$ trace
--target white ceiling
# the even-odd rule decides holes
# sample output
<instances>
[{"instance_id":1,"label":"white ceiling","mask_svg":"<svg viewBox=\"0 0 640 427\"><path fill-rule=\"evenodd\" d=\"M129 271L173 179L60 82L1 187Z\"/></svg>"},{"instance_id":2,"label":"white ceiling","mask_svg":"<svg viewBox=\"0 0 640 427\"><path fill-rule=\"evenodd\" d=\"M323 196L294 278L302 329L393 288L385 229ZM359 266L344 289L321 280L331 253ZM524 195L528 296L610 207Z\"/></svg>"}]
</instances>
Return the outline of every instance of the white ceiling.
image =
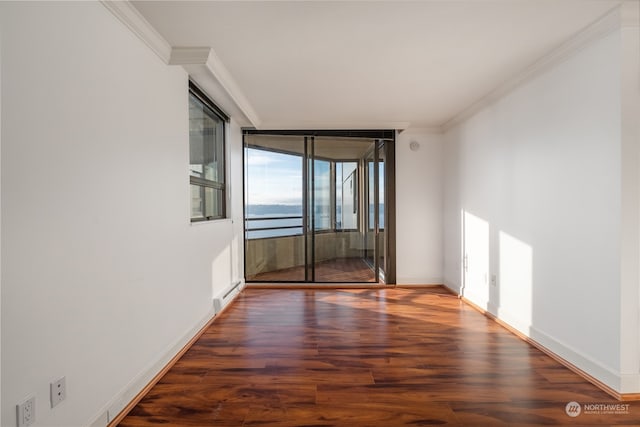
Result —
<instances>
[{"instance_id":1,"label":"white ceiling","mask_svg":"<svg viewBox=\"0 0 640 427\"><path fill-rule=\"evenodd\" d=\"M621 1L611 0L435 0L431 1L347 1L231 2L137 1L132 4L173 47L211 47L228 70L258 116L264 128L373 128L393 122L409 122L411 127L436 127L444 124L505 81L520 73L533 63L618 5Z\"/></svg>"}]
</instances>

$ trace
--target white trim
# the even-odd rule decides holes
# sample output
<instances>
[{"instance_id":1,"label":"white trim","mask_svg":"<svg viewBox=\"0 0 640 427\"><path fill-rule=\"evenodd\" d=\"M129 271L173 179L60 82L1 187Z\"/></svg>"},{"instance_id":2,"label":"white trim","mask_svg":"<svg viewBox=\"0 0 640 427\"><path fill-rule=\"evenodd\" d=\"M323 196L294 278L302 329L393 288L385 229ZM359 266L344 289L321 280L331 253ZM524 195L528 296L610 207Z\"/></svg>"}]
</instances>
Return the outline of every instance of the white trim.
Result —
<instances>
[{"instance_id":1,"label":"white trim","mask_svg":"<svg viewBox=\"0 0 640 427\"><path fill-rule=\"evenodd\" d=\"M640 388L640 374L635 373L633 374L622 374L620 377L620 388L619 393L624 394L636 394Z\"/></svg>"},{"instance_id":2,"label":"white trim","mask_svg":"<svg viewBox=\"0 0 640 427\"><path fill-rule=\"evenodd\" d=\"M441 135L443 134L443 129L439 126L434 126L424 127L418 126L414 127L411 125L403 129L398 129L398 134L405 134L409 135L418 134Z\"/></svg>"},{"instance_id":3,"label":"white trim","mask_svg":"<svg viewBox=\"0 0 640 427\"><path fill-rule=\"evenodd\" d=\"M443 278L432 278L408 277L398 276L396 279L396 284L399 286L443 286Z\"/></svg>"},{"instance_id":4,"label":"white trim","mask_svg":"<svg viewBox=\"0 0 640 427\"><path fill-rule=\"evenodd\" d=\"M604 37L619 28L621 24L620 15L620 7L617 6L602 17L588 26L560 45L530 65L520 73L506 81L476 101L449 120L442 124L442 128L445 132L474 115L479 111L524 84L545 72L554 66L564 61L589 44Z\"/></svg>"},{"instance_id":5,"label":"white trim","mask_svg":"<svg viewBox=\"0 0 640 427\"><path fill-rule=\"evenodd\" d=\"M635 393L639 389L640 381L640 374L619 375L615 370L600 363L570 346L554 338L534 327L529 325L525 325L517 319L502 310L497 310L495 306L487 302L482 303L466 294L464 298L479 307L487 311L494 317L551 352L585 372L591 376L619 393ZM445 281L445 286L459 295L461 295L454 285Z\"/></svg>"},{"instance_id":6,"label":"white trim","mask_svg":"<svg viewBox=\"0 0 640 427\"><path fill-rule=\"evenodd\" d=\"M459 296L461 295L461 290L462 290L461 286L458 285L450 281L445 279L442 284L451 291Z\"/></svg>"},{"instance_id":7,"label":"white trim","mask_svg":"<svg viewBox=\"0 0 640 427\"><path fill-rule=\"evenodd\" d=\"M618 392L621 392L621 376L612 369L592 359L588 356L573 348L557 340L534 327L530 327L530 332L525 335L555 354L609 387ZM506 323L511 323L501 318Z\"/></svg>"},{"instance_id":8,"label":"white trim","mask_svg":"<svg viewBox=\"0 0 640 427\"><path fill-rule=\"evenodd\" d=\"M237 118L244 125L249 125L259 129L261 121L254 109L230 73L216 54L214 50L208 47L172 47L168 63L172 65L181 65L194 81L218 104L231 116Z\"/></svg>"},{"instance_id":9,"label":"white trim","mask_svg":"<svg viewBox=\"0 0 640 427\"><path fill-rule=\"evenodd\" d=\"M2 129L2 117L1 108L2 102L0 102L0 190L2 188L1 183L2 179L1 178L2 175L1 172L2 134L1 127ZM2 259L1 243L0 245L0 306L1 308L2 282ZM2 62L1 58L2 52L1 34L0 37L0 71L2 68L1 66ZM1 218L2 216L2 199L0 193L0 224L2 224ZM0 101L2 100L2 79L0 75ZM0 342L0 366L2 366L1 359L1 339ZM2 228L0 225L0 242L2 242L1 236L2 232ZM0 420L2 419L1 415L2 409L0 404ZM0 386L0 402L2 401L1 396L2 394ZM1 326L0 329L1 332ZM1 372L0 375L1 378Z\"/></svg>"},{"instance_id":10,"label":"white trim","mask_svg":"<svg viewBox=\"0 0 640 427\"><path fill-rule=\"evenodd\" d=\"M531 325L522 322L514 316L504 310L500 310L493 304L487 301L481 302L482 298L478 298L472 294L466 293L464 298L480 308L485 310L497 319L569 363L583 371L612 389L620 393L629 392L635 392L636 388L631 388L639 382L640 376L636 375L629 375L626 381L626 390L622 384L623 377L613 369L608 367L584 354L578 350L554 338Z\"/></svg>"},{"instance_id":11,"label":"white trim","mask_svg":"<svg viewBox=\"0 0 640 427\"><path fill-rule=\"evenodd\" d=\"M104 405L92 419L89 425L93 427L107 426L104 421L110 422L135 398L137 394L147 386L150 382L175 356L215 315L215 311L212 306L210 311L194 326L190 329L171 345L157 358L148 365L125 386L111 399Z\"/></svg>"},{"instance_id":12,"label":"white trim","mask_svg":"<svg viewBox=\"0 0 640 427\"><path fill-rule=\"evenodd\" d=\"M113 0L99 0L102 4L148 46L165 64L174 65L182 65L190 76L205 90L209 88L212 93L208 94L231 115L240 115L240 123L258 128L260 124L260 119L252 106L230 73L212 49L208 47L172 47L128 0L119 1Z\"/></svg>"},{"instance_id":13,"label":"white trim","mask_svg":"<svg viewBox=\"0 0 640 427\"><path fill-rule=\"evenodd\" d=\"M100 0L103 6L107 9L123 23L151 49L166 64L169 60L171 52L171 46L140 13L129 1Z\"/></svg>"},{"instance_id":14,"label":"white trim","mask_svg":"<svg viewBox=\"0 0 640 427\"><path fill-rule=\"evenodd\" d=\"M248 119L255 128L259 127L261 122L257 114L252 106L231 74L226 68L213 49L210 49L209 56L207 60L206 65L213 75L225 90L229 96Z\"/></svg>"},{"instance_id":15,"label":"white trim","mask_svg":"<svg viewBox=\"0 0 640 427\"><path fill-rule=\"evenodd\" d=\"M209 220L206 220L191 222L188 224L192 227L195 227L199 226L216 224L225 223L233 223L233 219L230 217L226 217L228 218L221 218Z\"/></svg>"},{"instance_id":16,"label":"white trim","mask_svg":"<svg viewBox=\"0 0 640 427\"><path fill-rule=\"evenodd\" d=\"M171 65L205 65L211 52L211 48L207 47L175 47L171 49L168 63Z\"/></svg>"},{"instance_id":17,"label":"white trim","mask_svg":"<svg viewBox=\"0 0 640 427\"><path fill-rule=\"evenodd\" d=\"M330 129L328 130L345 129L349 130L356 129L364 130L371 129L392 129L401 131L409 127L411 122L387 121L389 122L339 122L307 121L289 121L285 122L263 122L260 129L265 130L297 130L304 129L323 130Z\"/></svg>"}]
</instances>

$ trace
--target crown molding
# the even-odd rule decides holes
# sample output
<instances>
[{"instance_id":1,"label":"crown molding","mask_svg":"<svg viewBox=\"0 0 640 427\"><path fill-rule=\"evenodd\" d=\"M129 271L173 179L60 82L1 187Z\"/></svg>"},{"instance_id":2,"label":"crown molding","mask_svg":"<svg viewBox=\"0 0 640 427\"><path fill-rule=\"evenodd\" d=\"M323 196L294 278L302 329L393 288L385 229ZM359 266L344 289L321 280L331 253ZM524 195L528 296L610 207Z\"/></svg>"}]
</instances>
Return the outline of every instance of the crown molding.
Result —
<instances>
[{"instance_id":1,"label":"crown molding","mask_svg":"<svg viewBox=\"0 0 640 427\"><path fill-rule=\"evenodd\" d=\"M285 122L263 122L260 128L262 130L298 130L302 129L325 130L341 130L339 129L350 130L354 129L363 130L367 130L392 129L400 131L406 129L410 126L409 122L390 121L370 122L364 122L350 121L346 122L324 121L289 121Z\"/></svg>"},{"instance_id":2,"label":"crown molding","mask_svg":"<svg viewBox=\"0 0 640 427\"><path fill-rule=\"evenodd\" d=\"M213 75L223 87L234 102L253 126L259 128L261 124L261 120L251 104L231 74L224 65L213 49L210 49L209 55L206 64L207 67Z\"/></svg>"},{"instance_id":3,"label":"crown molding","mask_svg":"<svg viewBox=\"0 0 640 427\"><path fill-rule=\"evenodd\" d=\"M412 125L404 129L400 129L399 132L405 134L409 135L418 134L439 135L443 134L443 129L439 126L424 126L416 125L415 127Z\"/></svg>"},{"instance_id":4,"label":"crown molding","mask_svg":"<svg viewBox=\"0 0 640 427\"><path fill-rule=\"evenodd\" d=\"M123 23L159 57L164 63L168 63L171 52L171 46L140 13L129 1L101 0L99 2Z\"/></svg>"},{"instance_id":5,"label":"crown molding","mask_svg":"<svg viewBox=\"0 0 640 427\"><path fill-rule=\"evenodd\" d=\"M196 65L194 64L202 65L206 64L212 49L209 47L175 47L171 49L170 57L168 63L171 65Z\"/></svg>"},{"instance_id":6,"label":"crown molding","mask_svg":"<svg viewBox=\"0 0 640 427\"><path fill-rule=\"evenodd\" d=\"M258 128L261 120L240 88L222 62L212 49L208 47L172 47L139 12L128 0L99 0L103 5L151 49L165 64L182 66L193 80L198 84L224 109L244 126L252 126Z\"/></svg>"},{"instance_id":7,"label":"crown molding","mask_svg":"<svg viewBox=\"0 0 640 427\"><path fill-rule=\"evenodd\" d=\"M218 104L239 122L241 126L252 126L259 129L261 120L248 100L230 73L226 68L213 49L208 47L173 47L171 51L168 63L172 65L180 65L186 70L192 80L202 88Z\"/></svg>"},{"instance_id":8,"label":"crown molding","mask_svg":"<svg viewBox=\"0 0 640 427\"><path fill-rule=\"evenodd\" d=\"M445 132L476 114L480 110L502 98L512 91L533 79L572 56L581 49L595 41L604 37L621 27L621 10L624 4L617 6L600 18L551 51L534 62L513 78L509 79L473 103L468 107L441 125L441 129Z\"/></svg>"}]
</instances>

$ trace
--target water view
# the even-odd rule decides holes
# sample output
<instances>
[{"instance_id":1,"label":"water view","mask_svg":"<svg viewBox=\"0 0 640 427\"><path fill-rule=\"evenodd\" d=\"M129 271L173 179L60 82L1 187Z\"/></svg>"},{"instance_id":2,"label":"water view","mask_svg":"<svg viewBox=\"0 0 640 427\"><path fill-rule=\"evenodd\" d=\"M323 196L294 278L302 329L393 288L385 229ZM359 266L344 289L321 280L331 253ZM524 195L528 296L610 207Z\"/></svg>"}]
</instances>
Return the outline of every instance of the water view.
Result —
<instances>
[{"instance_id":1,"label":"water view","mask_svg":"<svg viewBox=\"0 0 640 427\"><path fill-rule=\"evenodd\" d=\"M247 238L251 239L260 238L301 235L303 231L303 214L301 205L291 205L272 204L268 205L247 205L245 214L246 218ZM331 220L328 206L323 206L317 205L315 211L315 230L327 230L331 229ZM341 208L338 204L336 207L336 213L335 230L342 230L342 215ZM384 228L384 206L381 205L380 214L380 228ZM371 205L369 211L371 220L369 228L373 228L373 221L374 209Z\"/></svg>"}]
</instances>

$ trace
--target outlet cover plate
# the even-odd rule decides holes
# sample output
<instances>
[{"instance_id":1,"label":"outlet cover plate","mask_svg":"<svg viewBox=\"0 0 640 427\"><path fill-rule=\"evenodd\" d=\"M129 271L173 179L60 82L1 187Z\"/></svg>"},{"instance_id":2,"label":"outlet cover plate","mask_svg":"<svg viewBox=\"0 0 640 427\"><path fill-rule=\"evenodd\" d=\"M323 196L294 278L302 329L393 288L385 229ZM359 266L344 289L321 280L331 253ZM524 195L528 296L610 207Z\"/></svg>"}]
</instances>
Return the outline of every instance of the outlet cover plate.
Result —
<instances>
[{"instance_id":1,"label":"outlet cover plate","mask_svg":"<svg viewBox=\"0 0 640 427\"><path fill-rule=\"evenodd\" d=\"M66 398L66 382L65 377L61 377L50 384L50 388L51 408L53 408L61 402Z\"/></svg>"},{"instance_id":2,"label":"outlet cover plate","mask_svg":"<svg viewBox=\"0 0 640 427\"><path fill-rule=\"evenodd\" d=\"M35 396L31 396L16 406L17 412L17 427L25 427L33 425L35 421Z\"/></svg>"}]
</instances>

